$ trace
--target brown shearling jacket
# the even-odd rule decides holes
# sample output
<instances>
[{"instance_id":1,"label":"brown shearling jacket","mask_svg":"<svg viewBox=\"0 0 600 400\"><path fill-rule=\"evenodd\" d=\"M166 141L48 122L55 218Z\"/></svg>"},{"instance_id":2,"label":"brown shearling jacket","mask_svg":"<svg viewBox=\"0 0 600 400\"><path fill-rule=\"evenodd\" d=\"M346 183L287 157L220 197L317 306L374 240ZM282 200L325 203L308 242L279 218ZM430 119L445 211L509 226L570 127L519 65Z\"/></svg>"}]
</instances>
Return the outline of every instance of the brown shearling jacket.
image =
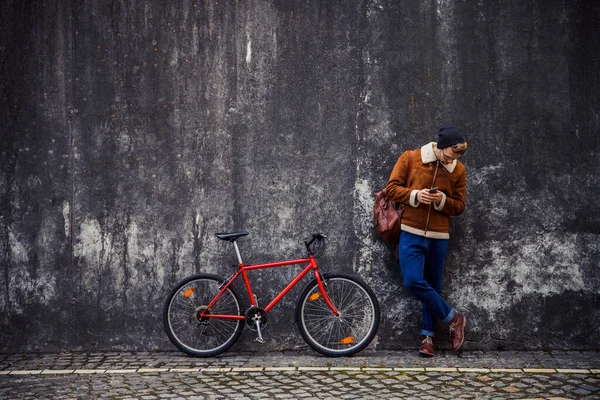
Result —
<instances>
[{"instance_id":1,"label":"brown shearling jacket","mask_svg":"<svg viewBox=\"0 0 600 400\"><path fill-rule=\"evenodd\" d=\"M449 239L449 217L459 215L465 210L466 194L466 169L460 161L456 160L446 166L438 161L433 149L436 143L432 142L416 150L412 167L411 182L406 182L410 160L410 151L404 152L399 158L394 167L386 187L388 197L395 201L406 205L403 213L401 229L407 232L428 238ZM421 204L417 199L417 192L422 189L437 187L443 194L443 199L439 205L429 204Z\"/></svg>"}]
</instances>

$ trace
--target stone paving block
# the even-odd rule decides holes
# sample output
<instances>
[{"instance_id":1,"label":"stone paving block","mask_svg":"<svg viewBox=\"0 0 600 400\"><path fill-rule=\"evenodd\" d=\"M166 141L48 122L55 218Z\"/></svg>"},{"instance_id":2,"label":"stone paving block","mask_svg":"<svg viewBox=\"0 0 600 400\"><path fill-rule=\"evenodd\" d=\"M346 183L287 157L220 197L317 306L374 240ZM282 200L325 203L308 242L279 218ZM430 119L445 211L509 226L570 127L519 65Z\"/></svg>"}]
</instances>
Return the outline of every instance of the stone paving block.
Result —
<instances>
[{"instance_id":1,"label":"stone paving block","mask_svg":"<svg viewBox=\"0 0 600 400\"><path fill-rule=\"evenodd\" d=\"M437 367L433 368L426 368L424 369L428 372L453 372L457 371L457 368L448 368Z\"/></svg>"},{"instance_id":2,"label":"stone paving block","mask_svg":"<svg viewBox=\"0 0 600 400\"><path fill-rule=\"evenodd\" d=\"M231 369L233 370L231 371L238 372L261 372L265 369L262 367L235 367Z\"/></svg>"},{"instance_id":3,"label":"stone paving block","mask_svg":"<svg viewBox=\"0 0 600 400\"><path fill-rule=\"evenodd\" d=\"M393 371L393 368L383 367L365 367L361 368L363 371L374 372L380 372Z\"/></svg>"},{"instance_id":4,"label":"stone paving block","mask_svg":"<svg viewBox=\"0 0 600 400\"><path fill-rule=\"evenodd\" d=\"M555 370L559 373L570 374L590 374L591 372L590 370L584 369L557 369Z\"/></svg>"},{"instance_id":5,"label":"stone paving block","mask_svg":"<svg viewBox=\"0 0 600 400\"><path fill-rule=\"evenodd\" d=\"M587 390L582 389L578 389L573 392L574 393L582 396L586 396L591 394L593 392L591 392Z\"/></svg>"},{"instance_id":6,"label":"stone paving block","mask_svg":"<svg viewBox=\"0 0 600 400\"><path fill-rule=\"evenodd\" d=\"M231 368L203 368L202 367L201 372L212 373L222 373L231 371Z\"/></svg>"},{"instance_id":7,"label":"stone paving block","mask_svg":"<svg viewBox=\"0 0 600 400\"><path fill-rule=\"evenodd\" d=\"M521 389L514 386L508 386L501 389L507 392L512 393L520 392L521 390Z\"/></svg>"},{"instance_id":8,"label":"stone paving block","mask_svg":"<svg viewBox=\"0 0 600 400\"><path fill-rule=\"evenodd\" d=\"M458 371L460 372L464 372L483 373L489 373L490 371L490 369L484 368L458 368Z\"/></svg>"},{"instance_id":9,"label":"stone paving block","mask_svg":"<svg viewBox=\"0 0 600 400\"><path fill-rule=\"evenodd\" d=\"M297 370L300 371L329 371L329 367L298 367Z\"/></svg>"},{"instance_id":10,"label":"stone paving block","mask_svg":"<svg viewBox=\"0 0 600 400\"><path fill-rule=\"evenodd\" d=\"M425 372L425 368L394 368L394 371L407 372Z\"/></svg>"},{"instance_id":11,"label":"stone paving block","mask_svg":"<svg viewBox=\"0 0 600 400\"><path fill-rule=\"evenodd\" d=\"M264 371L270 372L285 371L294 371L297 369L294 367L266 367L265 366Z\"/></svg>"},{"instance_id":12,"label":"stone paving block","mask_svg":"<svg viewBox=\"0 0 600 400\"><path fill-rule=\"evenodd\" d=\"M510 368L490 368L491 372L496 373L522 373L523 371L522 369Z\"/></svg>"},{"instance_id":13,"label":"stone paving block","mask_svg":"<svg viewBox=\"0 0 600 400\"><path fill-rule=\"evenodd\" d=\"M55 369L52 369L48 370L43 370L42 373L43 375L52 374L70 374L74 372L74 370L65 370Z\"/></svg>"},{"instance_id":14,"label":"stone paving block","mask_svg":"<svg viewBox=\"0 0 600 400\"><path fill-rule=\"evenodd\" d=\"M170 370L169 368L169 372L176 373L189 373L200 372L200 368L171 368Z\"/></svg>"},{"instance_id":15,"label":"stone paving block","mask_svg":"<svg viewBox=\"0 0 600 400\"><path fill-rule=\"evenodd\" d=\"M167 372L170 370L167 368L140 368L136 371L139 373L152 373L163 372Z\"/></svg>"},{"instance_id":16,"label":"stone paving block","mask_svg":"<svg viewBox=\"0 0 600 400\"><path fill-rule=\"evenodd\" d=\"M34 375L41 374L42 370L26 370L20 371L22 370L16 370L18 371L13 371L9 374L12 375Z\"/></svg>"},{"instance_id":17,"label":"stone paving block","mask_svg":"<svg viewBox=\"0 0 600 400\"><path fill-rule=\"evenodd\" d=\"M330 367L329 369L332 371L360 371L362 370L361 367L345 367L341 366L343 367Z\"/></svg>"},{"instance_id":18,"label":"stone paving block","mask_svg":"<svg viewBox=\"0 0 600 400\"><path fill-rule=\"evenodd\" d=\"M104 372L107 374L128 374L137 372L137 369L108 369Z\"/></svg>"},{"instance_id":19,"label":"stone paving block","mask_svg":"<svg viewBox=\"0 0 600 400\"><path fill-rule=\"evenodd\" d=\"M557 372L556 369L552 369L536 368L525 368L524 367L523 372L528 373L540 374L549 373L555 373Z\"/></svg>"}]
</instances>

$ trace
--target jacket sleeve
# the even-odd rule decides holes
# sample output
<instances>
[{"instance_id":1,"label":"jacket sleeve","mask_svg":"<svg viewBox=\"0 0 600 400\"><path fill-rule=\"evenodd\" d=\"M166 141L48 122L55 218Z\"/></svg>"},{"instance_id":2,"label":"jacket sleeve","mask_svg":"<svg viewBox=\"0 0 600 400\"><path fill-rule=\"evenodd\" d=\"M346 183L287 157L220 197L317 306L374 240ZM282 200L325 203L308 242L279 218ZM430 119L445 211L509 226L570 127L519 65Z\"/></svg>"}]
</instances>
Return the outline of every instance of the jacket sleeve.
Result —
<instances>
[{"instance_id":1,"label":"jacket sleeve","mask_svg":"<svg viewBox=\"0 0 600 400\"><path fill-rule=\"evenodd\" d=\"M410 198L416 195L411 196L413 190L409 188L409 184L406 180L409 171L410 159L410 151L405 151L398 159L393 169L387 184L386 186L387 196L398 203L410 204L410 205L415 206L415 199Z\"/></svg>"},{"instance_id":2,"label":"jacket sleeve","mask_svg":"<svg viewBox=\"0 0 600 400\"><path fill-rule=\"evenodd\" d=\"M446 197L444 206L441 212L451 216L456 216L462 214L465 209L466 201L466 169L463 168L462 172L454 187L453 191L451 196Z\"/></svg>"}]
</instances>

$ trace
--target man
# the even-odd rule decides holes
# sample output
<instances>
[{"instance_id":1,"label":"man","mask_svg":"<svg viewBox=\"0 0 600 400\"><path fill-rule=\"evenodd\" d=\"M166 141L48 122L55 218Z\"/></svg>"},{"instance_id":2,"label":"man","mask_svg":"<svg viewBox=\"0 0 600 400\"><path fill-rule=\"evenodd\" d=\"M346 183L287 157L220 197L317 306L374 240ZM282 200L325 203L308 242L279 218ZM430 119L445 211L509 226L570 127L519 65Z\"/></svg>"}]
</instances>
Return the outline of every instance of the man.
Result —
<instances>
[{"instance_id":1,"label":"man","mask_svg":"<svg viewBox=\"0 0 600 400\"><path fill-rule=\"evenodd\" d=\"M452 349L457 351L463 344L466 318L451 307L441 296L442 276L448 244L450 216L460 215L465 210L466 190L466 169L458 159L468 149L464 135L452 125L439 129L437 143L433 142L414 150L413 164L411 170L410 182L406 182L411 162L410 151L404 152L395 164L386 188L388 197L397 202L406 204L402 218L401 232L399 246L399 260L404 279L404 284L423 304L420 354L430 357L434 355L434 340L436 323L438 319L449 326Z\"/></svg>"}]
</instances>

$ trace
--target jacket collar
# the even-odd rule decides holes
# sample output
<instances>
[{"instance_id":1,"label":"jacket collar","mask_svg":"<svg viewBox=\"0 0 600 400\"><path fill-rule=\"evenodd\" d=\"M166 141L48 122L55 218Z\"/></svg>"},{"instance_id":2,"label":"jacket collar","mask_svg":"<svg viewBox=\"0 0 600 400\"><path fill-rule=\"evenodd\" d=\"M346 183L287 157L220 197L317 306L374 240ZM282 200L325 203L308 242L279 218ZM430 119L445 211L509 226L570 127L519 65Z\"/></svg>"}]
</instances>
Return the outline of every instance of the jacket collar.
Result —
<instances>
[{"instance_id":1,"label":"jacket collar","mask_svg":"<svg viewBox=\"0 0 600 400\"><path fill-rule=\"evenodd\" d=\"M434 151L435 142L431 142L421 147L421 159L423 164L426 164L438 161ZM452 173L456 167L457 163L457 160L453 160L453 162L447 165L440 163L449 173Z\"/></svg>"}]
</instances>

